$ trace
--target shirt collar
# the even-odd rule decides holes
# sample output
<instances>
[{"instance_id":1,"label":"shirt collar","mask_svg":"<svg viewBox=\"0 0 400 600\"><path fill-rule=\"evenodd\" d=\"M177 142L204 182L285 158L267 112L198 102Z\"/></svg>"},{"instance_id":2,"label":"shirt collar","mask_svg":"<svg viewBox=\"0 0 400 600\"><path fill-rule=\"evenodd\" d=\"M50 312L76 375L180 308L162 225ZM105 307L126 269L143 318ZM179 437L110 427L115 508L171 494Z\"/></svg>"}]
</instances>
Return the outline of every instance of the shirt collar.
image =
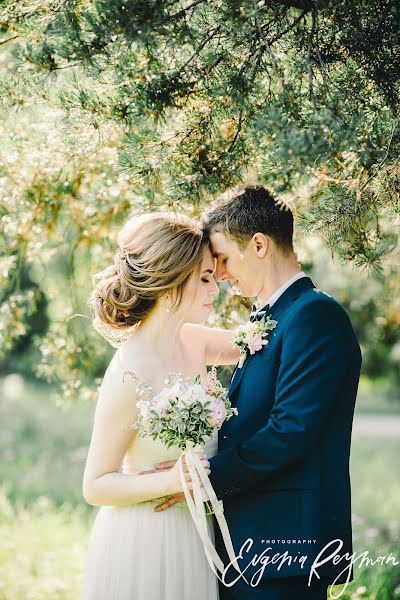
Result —
<instances>
[{"instance_id":1,"label":"shirt collar","mask_svg":"<svg viewBox=\"0 0 400 600\"><path fill-rule=\"evenodd\" d=\"M272 306L284 292L287 289L291 286L294 282L303 277L307 277L307 275L302 271L288 279L278 290L276 290L264 304L265 307L268 304L271 309Z\"/></svg>"}]
</instances>

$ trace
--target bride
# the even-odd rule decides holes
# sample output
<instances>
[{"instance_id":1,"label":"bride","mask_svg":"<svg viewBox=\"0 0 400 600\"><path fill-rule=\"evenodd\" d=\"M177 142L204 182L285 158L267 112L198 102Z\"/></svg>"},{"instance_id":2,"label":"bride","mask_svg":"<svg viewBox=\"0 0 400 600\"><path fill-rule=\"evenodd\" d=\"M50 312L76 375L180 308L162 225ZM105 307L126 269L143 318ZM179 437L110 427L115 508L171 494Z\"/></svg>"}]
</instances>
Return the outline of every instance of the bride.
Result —
<instances>
[{"instance_id":1,"label":"bride","mask_svg":"<svg viewBox=\"0 0 400 600\"><path fill-rule=\"evenodd\" d=\"M235 364L239 358L238 351L232 347L232 332L203 326L212 309L213 298L219 291L214 279L215 260L198 224L185 216L172 213L159 212L130 218L119 233L115 263L94 277L95 286L89 301L94 313L94 325L117 349L104 375L95 412L92 435L83 478L83 496L88 503L99 507L91 533L84 574L82 600L218 600L218 582L207 561L203 546L185 502L177 503L167 511L157 512L156 507L162 503L160 498L170 495L184 498L177 462L170 470L155 471L155 463L179 458L180 449L167 447L157 440L139 437L132 425L136 420L139 383L149 384L156 395L164 386L167 373L174 372L193 378L197 373L205 377L208 364ZM217 434L205 440L204 453L198 454L206 472L210 473L208 458L217 453ZM206 521L210 537L214 542L213 521L209 514ZM184 463L184 472L188 487L192 489L188 468Z\"/></svg>"}]
</instances>

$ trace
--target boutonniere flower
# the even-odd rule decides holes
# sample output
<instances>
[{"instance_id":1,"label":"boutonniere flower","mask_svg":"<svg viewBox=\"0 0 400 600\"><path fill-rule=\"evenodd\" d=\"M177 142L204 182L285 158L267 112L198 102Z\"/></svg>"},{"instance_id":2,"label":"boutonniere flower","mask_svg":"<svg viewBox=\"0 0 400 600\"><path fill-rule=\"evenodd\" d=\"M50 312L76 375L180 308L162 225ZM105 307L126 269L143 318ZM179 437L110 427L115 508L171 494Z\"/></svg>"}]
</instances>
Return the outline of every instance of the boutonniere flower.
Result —
<instances>
[{"instance_id":1,"label":"boutonniere flower","mask_svg":"<svg viewBox=\"0 0 400 600\"><path fill-rule=\"evenodd\" d=\"M250 321L243 325L238 327L235 331L233 346L239 347L240 351L240 357L238 365L238 368L242 368L248 353L249 352L251 356L257 351L261 350L264 345L268 344L267 336L269 335L269 331L274 329L277 325L277 321L272 319L270 316L266 317L264 316L260 321Z\"/></svg>"}]
</instances>

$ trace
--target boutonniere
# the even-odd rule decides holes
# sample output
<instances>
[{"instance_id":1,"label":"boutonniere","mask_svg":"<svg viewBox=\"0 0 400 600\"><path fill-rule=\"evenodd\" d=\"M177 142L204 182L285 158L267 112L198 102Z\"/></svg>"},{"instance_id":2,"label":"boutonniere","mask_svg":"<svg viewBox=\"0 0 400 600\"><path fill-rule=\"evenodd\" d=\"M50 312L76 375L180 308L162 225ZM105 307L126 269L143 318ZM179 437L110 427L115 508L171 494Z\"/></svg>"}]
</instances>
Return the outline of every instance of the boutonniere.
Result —
<instances>
[{"instance_id":1,"label":"boutonniere","mask_svg":"<svg viewBox=\"0 0 400 600\"><path fill-rule=\"evenodd\" d=\"M269 331L274 329L277 325L277 321L272 319L270 316L266 317L264 316L260 321L250 321L245 324L238 327L235 331L233 346L239 347L240 351L240 357L238 365L238 368L242 368L248 352L252 355L257 351L262 349L264 345L268 344L267 336L269 335Z\"/></svg>"}]
</instances>

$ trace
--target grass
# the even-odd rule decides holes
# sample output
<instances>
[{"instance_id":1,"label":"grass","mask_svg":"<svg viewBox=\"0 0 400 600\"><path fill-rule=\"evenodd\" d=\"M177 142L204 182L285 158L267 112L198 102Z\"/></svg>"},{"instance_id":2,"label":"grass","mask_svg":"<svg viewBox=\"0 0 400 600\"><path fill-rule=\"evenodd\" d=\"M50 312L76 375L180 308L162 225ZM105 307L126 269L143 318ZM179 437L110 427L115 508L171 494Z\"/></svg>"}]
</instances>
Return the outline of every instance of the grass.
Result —
<instances>
[{"instance_id":1,"label":"grass","mask_svg":"<svg viewBox=\"0 0 400 600\"><path fill-rule=\"evenodd\" d=\"M6 380L0 399L0 420L4 425L0 437L0 452L3 459L0 464L0 540L0 600L79 600L88 539L97 508L87 505L82 498L81 485L85 460L91 433L94 406L82 404L64 412L50 401L48 387L33 385L21 385L21 380L15 379ZM371 560L392 553L400 560L399 546L400 534L400 478L398 474L398 457L400 453L400 438L371 437L354 433L351 457L352 500L354 531L354 551L358 555L367 550ZM356 563L354 570L356 578L339 597L343 600L400 600L400 566L377 565L359 568ZM344 586L334 586L331 591L334 597L339 595Z\"/></svg>"},{"instance_id":2,"label":"grass","mask_svg":"<svg viewBox=\"0 0 400 600\"><path fill-rule=\"evenodd\" d=\"M88 540L89 525L84 511L77 506L56 507L47 497L40 497L26 509L15 509L3 493L0 497L0 535L2 541L0 545L0 600L45 600L49 599L76 600L80 598L82 579L82 572Z\"/></svg>"},{"instance_id":3,"label":"grass","mask_svg":"<svg viewBox=\"0 0 400 600\"><path fill-rule=\"evenodd\" d=\"M398 438L373 438L363 435L353 435L350 468L352 488L353 550L357 557L368 550L368 557L374 561L380 556L389 557L391 552L400 564L399 543L400 537L400 478L398 474L398 458L400 451L400 431ZM354 574L355 580L348 585L344 593L339 597L343 600L363 598L371 600L393 600L400 599L400 565L395 566L378 564L359 567L359 561L354 564ZM344 586L333 586L333 596L340 592Z\"/></svg>"},{"instance_id":4,"label":"grass","mask_svg":"<svg viewBox=\"0 0 400 600\"><path fill-rule=\"evenodd\" d=\"M49 388L43 385L23 384L19 376L13 376L11 380L7 378L0 387L0 422L5 424L0 434L1 480L7 482L7 494L12 503L29 504L40 496L49 496L56 506L69 502L76 505L82 502L81 483L91 432L95 406L84 404L64 409L55 405L50 396Z\"/></svg>"}]
</instances>

